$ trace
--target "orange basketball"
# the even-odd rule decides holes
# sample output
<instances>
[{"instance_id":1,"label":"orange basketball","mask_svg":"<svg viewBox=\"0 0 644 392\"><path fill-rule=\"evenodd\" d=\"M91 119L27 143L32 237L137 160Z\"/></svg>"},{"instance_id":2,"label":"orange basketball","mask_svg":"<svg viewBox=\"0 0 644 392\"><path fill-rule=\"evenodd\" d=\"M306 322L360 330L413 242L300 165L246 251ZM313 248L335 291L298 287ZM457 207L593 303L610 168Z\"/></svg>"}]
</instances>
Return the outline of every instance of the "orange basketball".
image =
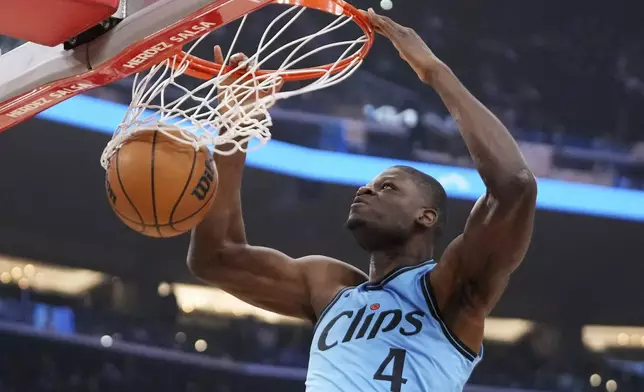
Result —
<instances>
[{"instance_id":1,"label":"orange basketball","mask_svg":"<svg viewBox=\"0 0 644 392\"><path fill-rule=\"evenodd\" d=\"M218 174L212 156L205 147L197 151L193 146L175 141L160 131L147 130L138 132L125 141L109 160L106 177L106 192L111 206L121 220L132 229L151 237L172 237L187 232L201 222L213 203L218 183Z\"/></svg>"}]
</instances>

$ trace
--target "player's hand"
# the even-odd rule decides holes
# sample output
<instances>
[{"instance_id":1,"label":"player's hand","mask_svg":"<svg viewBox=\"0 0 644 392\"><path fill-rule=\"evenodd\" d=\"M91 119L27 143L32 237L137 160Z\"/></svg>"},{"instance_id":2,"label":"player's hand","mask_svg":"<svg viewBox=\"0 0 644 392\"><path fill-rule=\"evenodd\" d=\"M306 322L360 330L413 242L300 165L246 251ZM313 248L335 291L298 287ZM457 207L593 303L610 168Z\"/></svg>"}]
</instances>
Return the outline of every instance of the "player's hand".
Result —
<instances>
[{"instance_id":1,"label":"player's hand","mask_svg":"<svg viewBox=\"0 0 644 392\"><path fill-rule=\"evenodd\" d=\"M368 18L376 32L388 38L398 50L400 55L412 68L423 82L431 84L434 73L445 66L435 55L419 35L411 28L400 25L389 18L385 16L379 15L370 7L367 11L360 11L364 16Z\"/></svg>"},{"instance_id":2,"label":"player's hand","mask_svg":"<svg viewBox=\"0 0 644 392\"><path fill-rule=\"evenodd\" d=\"M241 65L239 70L231 74L219 83L219 89L217 97L220 102L226 103L221 110L222 114L228 112L232 107L237 105L244 106L249 105L258 100L279 92L283 84L282 79L278 80L270 86L264 89L261 89L248 93L255 86L252 80L255 76L251 71L253 65L249 60L248 56L242 53L238 53L231 56L227 66L231 68L236 68ZM225 60L221 47L218 45L214 47L214 56L217 63L223 64ZM239 88L240 84L244 86Z\"/></svg>"}]
</instances>

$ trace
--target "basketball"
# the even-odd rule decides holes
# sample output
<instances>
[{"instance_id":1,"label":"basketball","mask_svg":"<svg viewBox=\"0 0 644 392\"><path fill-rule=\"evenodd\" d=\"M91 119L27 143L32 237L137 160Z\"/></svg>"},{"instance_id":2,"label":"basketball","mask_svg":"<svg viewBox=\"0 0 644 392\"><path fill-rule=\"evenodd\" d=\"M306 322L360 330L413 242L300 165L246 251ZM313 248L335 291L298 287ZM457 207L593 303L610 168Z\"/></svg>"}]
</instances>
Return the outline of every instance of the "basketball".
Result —
<instances>
[{"instance_id":1,"label":"basketball","mask_svg":"<svg viewBox=\"0 0 644 392\"><path fill-rule=\"evenodd\" d=\"M192 145L179 142L159 131L153 130L145 130L133 134L115 151L108 163L105 186L109 202L118 217L128 226L134 230L151 237L172 237L187 232L201 222L214 201L218 180L218 174L212 157L206 147L196 150Z\"/></svg>"}]
</instances>

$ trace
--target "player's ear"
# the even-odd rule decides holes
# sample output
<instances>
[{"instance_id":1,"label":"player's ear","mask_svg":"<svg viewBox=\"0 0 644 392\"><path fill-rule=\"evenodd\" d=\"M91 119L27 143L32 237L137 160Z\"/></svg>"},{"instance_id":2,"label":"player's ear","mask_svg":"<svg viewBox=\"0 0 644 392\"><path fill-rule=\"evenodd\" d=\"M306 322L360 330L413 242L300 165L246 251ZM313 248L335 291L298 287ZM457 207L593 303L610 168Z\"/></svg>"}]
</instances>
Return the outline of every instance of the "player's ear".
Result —
<instances>
[{"instance_id":1,"label":"player's ear","mask_svg":"<svg viewBox=\"0 0 644 392\"><path fill-rule=\"evenodd\" d=\"M433 226L436 222L438 217L438 212L434 209L428 208L424 208L419 211L416 221L419 225L429 228Z\"/></svg>"}]
</instances>

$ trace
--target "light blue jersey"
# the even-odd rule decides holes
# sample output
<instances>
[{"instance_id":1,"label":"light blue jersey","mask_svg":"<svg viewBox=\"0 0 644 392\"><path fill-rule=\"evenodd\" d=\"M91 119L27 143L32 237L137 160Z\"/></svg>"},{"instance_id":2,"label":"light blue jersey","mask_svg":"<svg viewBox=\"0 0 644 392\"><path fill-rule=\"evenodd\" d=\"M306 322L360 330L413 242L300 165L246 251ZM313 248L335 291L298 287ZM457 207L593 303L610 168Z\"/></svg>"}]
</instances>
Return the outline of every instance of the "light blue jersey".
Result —
<instances>
[{"instance_id":1,"label":"light blue jersey","mask_svg":"<svg viewBox=\"0 0 644 392\"><path fill-rule=\"evenodd\" d=\"M451 333L442 320L430 287L425 277L436 265L433 260L419 265L402 268L393 273L378 284L365 283L359 286L342 290L325 309L315 327L306 382L306 392L365 392L369 391L398 392L460 392L481 357L470 350Z\"/></svg>"}]
</instances>

